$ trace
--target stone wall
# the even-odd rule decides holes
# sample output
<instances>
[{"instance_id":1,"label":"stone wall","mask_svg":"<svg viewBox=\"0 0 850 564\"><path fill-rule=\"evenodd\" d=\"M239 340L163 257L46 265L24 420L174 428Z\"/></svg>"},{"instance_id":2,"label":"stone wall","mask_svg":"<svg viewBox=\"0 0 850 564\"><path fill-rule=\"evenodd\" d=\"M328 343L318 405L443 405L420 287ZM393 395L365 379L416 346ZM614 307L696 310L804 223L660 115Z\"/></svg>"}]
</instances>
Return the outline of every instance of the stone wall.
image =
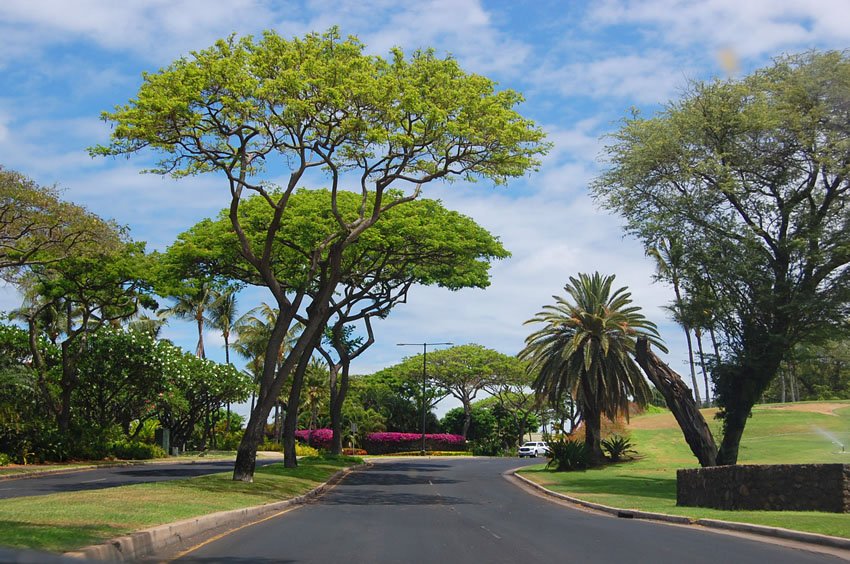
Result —
<instances>
[{"instance_id":1,"label":"stone wall","mask_svg":"<svg viewBox=\"0 0 850 564\"><path fill-rule=\"evenodd\" d=\"M764 510L803 510L850 513L850 464L801 464L797 465L745 465L723 466L677 470L677 505L707 507L730 510L735 509Z\"/></svg>"}]
</instances>

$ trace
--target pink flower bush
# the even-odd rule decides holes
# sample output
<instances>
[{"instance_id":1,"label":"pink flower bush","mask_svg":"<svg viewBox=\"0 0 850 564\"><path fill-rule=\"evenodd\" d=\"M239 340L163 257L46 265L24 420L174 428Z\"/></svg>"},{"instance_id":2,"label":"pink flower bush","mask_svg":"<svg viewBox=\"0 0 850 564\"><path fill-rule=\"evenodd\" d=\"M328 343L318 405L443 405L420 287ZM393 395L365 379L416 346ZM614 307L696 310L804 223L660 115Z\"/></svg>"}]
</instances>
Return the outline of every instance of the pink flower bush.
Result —
<instances>
[{"instance_id":1,"label":"pink flower bush","mask_svg":"<svg viewBox=\"0 0 850 564\"><path fill-rule=\"evenodd\" d=\"M363 446L369 454L384 454L408 451L417 451L421 449L421 433L384 432L367 433ZM430 451L462 451L466 449L466 441L461 435L447 434L426 434L426 449ZM323 428L312 430L299 430L295 432L296 439L318 449L330 449L332 443L333 433L331 429Z\"/></svg>"},{"instance_id":2,"label":"pink flower bush","mask_svg":"<svg viewBox=\"0 0 850 564\"><path fill-rule=\"evenodd\" d=\"M366 436L364 447L371 454L384 454L398 452L420 450L422 446L422 435L417 433L381 432L379 433L371 433ZM425 434L426 450L435 451L461 451L466 449L466 441L461 435L447 434Z\"/></svg>"},{"instance_id":3,"label":"pink flower bush","mask_svg":"<svg viewBox=\"0 0 850 564\"><path fill-rule=\"evenodd\" d=\"M310 430L296 430L295 435L297 440L306 443L315 448L322 449L330 449L333 437L333 433L332 429L326 428Z\"/></svg>"}]
</instances>

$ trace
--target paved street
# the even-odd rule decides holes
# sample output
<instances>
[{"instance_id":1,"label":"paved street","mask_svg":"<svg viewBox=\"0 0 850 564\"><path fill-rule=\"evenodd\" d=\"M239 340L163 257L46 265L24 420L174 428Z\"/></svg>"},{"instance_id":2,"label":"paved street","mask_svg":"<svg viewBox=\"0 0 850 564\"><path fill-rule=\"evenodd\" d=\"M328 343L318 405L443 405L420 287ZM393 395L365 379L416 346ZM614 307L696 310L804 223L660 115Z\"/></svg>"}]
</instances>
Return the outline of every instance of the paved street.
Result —
<instances>
[{"instance_id":1,"label":"paved street","mask_svg":"<svg viewBox=\"0 0 850 564\"><path fill-rule=\"evenodd\" d=\"M84 470L29 478L0 480L0 499L18 497L51 494L72 491L93 490L146 482L153 482L187 478L220 472L233 471L233 460L213 460L187 463L158 463ZM278 462L280 459L261 459L257 461L258 466Z\"/></svg>"},{"instance_id":2,"label":"paved street","mask_svg":"<svg viewBox=\"0 0 850 564\"><path fill-rule=\"evenodd\" d=\"M370 469L353 473L324 496L310 504L223 536L182 557L179 562L265 563L269 562L362 563L542 563L589 562L745 564L821 563L841 561L837 557L793 549L691 527L679 527L638 520L612 518L565 507L533 495L506 480L501 473L522 463L515 459L430 459L380 462Z\"/></svg>"}]
</instances>

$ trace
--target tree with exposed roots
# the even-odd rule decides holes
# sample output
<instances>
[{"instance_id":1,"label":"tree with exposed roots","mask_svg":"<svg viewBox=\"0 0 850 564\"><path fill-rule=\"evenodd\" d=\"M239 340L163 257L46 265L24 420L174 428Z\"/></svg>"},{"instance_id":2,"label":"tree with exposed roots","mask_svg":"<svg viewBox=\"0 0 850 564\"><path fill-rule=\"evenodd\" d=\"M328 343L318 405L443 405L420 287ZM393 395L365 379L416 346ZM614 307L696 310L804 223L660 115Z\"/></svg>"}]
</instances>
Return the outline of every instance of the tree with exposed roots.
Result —
<instances>
[{"instance_id":1,"label":"tree with exposed roots","mask_svg":"<svg viewBox=\"0 0 850 564\"><path fill-rule=\"evenodd\" d=\"M556 405L566 393L573 397L582 415L591 464L598 465L606 460L601 448L601 417L605 416L612 420L623 414L628 419L628 405L631 400L643 406L649 401L651 393L640 369L632 358L638 337L644 337L663 350L655 325L639 313L640 308L632 305L631 295L624 287L611 291L615 276L589 275L581 273L565 286L569 298L554 296L556 302L525 323L545 324L526 338L526 345L518 356L528 362L528 371L537 376L531 386L542 399Z\"/></svg>"}]
</instances>

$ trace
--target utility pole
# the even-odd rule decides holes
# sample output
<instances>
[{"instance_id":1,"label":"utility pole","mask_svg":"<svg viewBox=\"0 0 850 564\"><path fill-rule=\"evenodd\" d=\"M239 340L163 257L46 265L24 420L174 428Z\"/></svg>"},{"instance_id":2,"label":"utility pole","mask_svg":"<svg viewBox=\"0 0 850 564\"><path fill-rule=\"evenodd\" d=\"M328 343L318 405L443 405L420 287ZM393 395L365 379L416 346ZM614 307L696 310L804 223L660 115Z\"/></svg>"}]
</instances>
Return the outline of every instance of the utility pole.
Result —
<instances>
[{"instance_id":1,"label":"utility pole","mask_svg":"<svg viewBox=\"0 0 850 564\"><path fill-rule=\"evenodd\" d=\"M446 342L432 343L424 342L422 343L398 343L397 346L423 346L423 352L422 385L422 396L421 409L422 415L421 438L421 454L424 455L426 451L426 393L427 369L427 346L433 346L454 345L450 342Z\"/></svg>"}]
</instances>

